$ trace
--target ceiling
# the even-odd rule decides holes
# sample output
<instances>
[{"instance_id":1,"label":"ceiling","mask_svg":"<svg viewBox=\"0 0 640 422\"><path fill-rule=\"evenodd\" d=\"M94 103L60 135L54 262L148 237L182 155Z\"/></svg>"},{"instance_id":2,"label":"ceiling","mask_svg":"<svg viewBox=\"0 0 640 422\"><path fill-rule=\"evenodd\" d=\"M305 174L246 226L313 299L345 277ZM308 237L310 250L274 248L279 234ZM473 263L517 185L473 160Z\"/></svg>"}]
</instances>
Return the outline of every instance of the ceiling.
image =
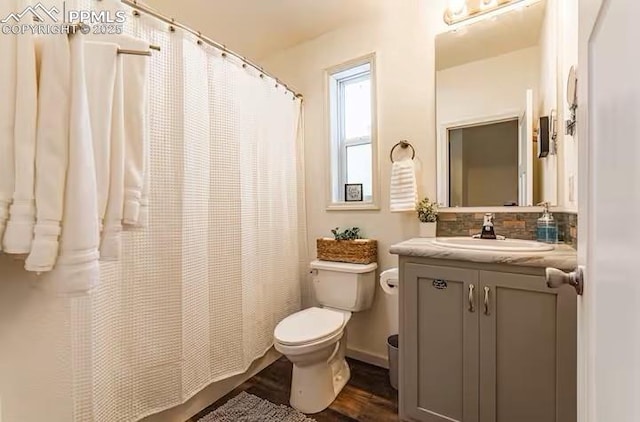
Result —
<instances>
[{"instance_id":1,"label":"ceiling","mask_svg":"<svg viewBox=\"0 0 640 422\"><path fill-rule=\"evenodd\" d=\"M179 0L142 0L147 4L162 13L197 30L243 55L253 59L260 59L278 51L317 37L346 24L370 18L380 13L385 0Z\"/></svg>"},{"instance_id":2,"label":"ceiling","mask_svg":"<svg viewBox=\"0 0 640 422\"><path fill-rule=\"evenodd\" d=\"M513 10L495 17L479 21L439 35L436 39L436 69L440 70L487 58L504 54L521 49L538 45L544 20L546 8L546 1L542 0L520 9Z\"/></svg>"}]
</instances>

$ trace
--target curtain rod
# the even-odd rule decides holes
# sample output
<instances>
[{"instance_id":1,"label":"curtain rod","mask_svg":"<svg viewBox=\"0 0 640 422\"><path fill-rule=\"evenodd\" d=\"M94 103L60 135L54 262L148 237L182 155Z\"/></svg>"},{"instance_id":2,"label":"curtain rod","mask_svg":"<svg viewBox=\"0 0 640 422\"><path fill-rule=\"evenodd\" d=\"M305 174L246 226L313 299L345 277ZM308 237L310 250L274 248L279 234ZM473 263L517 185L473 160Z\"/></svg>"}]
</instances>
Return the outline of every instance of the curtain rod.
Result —
<instances>
[{"instance_id":1,"label":"curtain rod","mask_svg":"<svg viewBox=\"0 0 640 422\"><path fill-rule=\"evenodd\" d=\"M141 12L156 18L170 25L170 29L173 30L177 27L196 36L199 40L208 44L222 51L223 58L228 54L240 59L243 63L243 67L250 66L260 72L260 77L266 76L275 80L278 85L282 85L287 90L293 94L295 98L303 99L302 94L297 93L286 84L273 75L267 72L260 66L243 56L229 49L224 45L219 43L197 31L181 23L175 21L175 19L168 17L148 6L135 0L121 0L122 3L131 7L134 9L134 16L139 16L140 11Z\"/></svg>"}]
</instances>

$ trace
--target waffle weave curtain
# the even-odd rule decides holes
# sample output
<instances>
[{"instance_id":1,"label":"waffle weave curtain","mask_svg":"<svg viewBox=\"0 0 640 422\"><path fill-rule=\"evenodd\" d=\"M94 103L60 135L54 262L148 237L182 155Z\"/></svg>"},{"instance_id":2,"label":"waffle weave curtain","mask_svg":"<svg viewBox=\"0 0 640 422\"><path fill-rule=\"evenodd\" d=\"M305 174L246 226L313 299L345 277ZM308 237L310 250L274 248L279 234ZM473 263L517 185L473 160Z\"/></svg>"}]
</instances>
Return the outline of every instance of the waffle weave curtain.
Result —
<instances>
[{"instance_id":1,"label":"waffle weave curtain","mask_svg":"<svg viewBox=\"0 0 640 422\"><path fill-rule=\"evenodd\" d=\"M218 50L200 44L188 33L170 32L167 25L144 15L127 21L126 32L163 48L150 58L150 153L151 187L149 228L125 233L122 260L101 264L101 284L94 292L78 297L55 296L41 288L39 278L22 270L22 263L0 255L0 419L4 422L129 422L182 403L213 382L241 373L271 347L273 329L282 318L299 309L303 262L306 255L301 163L301 103L290 92L231 57L223 57ZM90 7L113 7L109 2L91 1Z\"/></svg>"}]
</instances>

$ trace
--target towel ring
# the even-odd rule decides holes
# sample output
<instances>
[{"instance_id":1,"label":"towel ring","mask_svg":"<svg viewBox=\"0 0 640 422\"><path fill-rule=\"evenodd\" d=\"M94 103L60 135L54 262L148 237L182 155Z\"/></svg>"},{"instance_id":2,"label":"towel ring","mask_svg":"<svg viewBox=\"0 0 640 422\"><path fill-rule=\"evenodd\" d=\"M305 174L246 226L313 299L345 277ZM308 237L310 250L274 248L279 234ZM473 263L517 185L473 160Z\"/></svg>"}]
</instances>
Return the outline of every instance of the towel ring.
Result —
<instances>
[{"instance_id":1,"label":"towel ring","mask_svg":"<svg viewBox=\"0 0 640 422\"><path fill-rule=\"evenodd\" d=\"M412 152L412 156L411 159L413 160L415 157L416 153L414 148L408 141L404 140L395 144L392 148L390 152L390 159L392 163L394 163L393 154L395 150L397 147L401 147L402 149L411 148Z\"/></svg>"}]
</instances>

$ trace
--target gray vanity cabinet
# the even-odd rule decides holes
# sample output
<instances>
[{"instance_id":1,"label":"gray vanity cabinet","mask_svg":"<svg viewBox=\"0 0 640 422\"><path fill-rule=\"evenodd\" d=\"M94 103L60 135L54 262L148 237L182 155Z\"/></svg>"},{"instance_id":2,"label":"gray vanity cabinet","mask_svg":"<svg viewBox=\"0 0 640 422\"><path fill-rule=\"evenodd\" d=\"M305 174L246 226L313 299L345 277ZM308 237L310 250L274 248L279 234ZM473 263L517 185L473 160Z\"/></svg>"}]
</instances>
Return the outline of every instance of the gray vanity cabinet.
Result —
<instances>
[{"instance_id":1,"label":"gray vanity cabinet","mask_svg":"<svg viewBox=\"0 0 640 422\"><path fill-rule=\"evenodd\" d=\"M406 417L425 422L455 421L478 422L479 366L479 331L477 307L477 295L472 295L478 288L479 275L477 271L417 264L406 264L403 268L401 294L403 298L402 308L404 316L400 336L402 376L401 396Z\"/></svg>"},{"instance_id":2,"label":"gray vanity cabinet","mask_svg":"<svg viewBox=\"0 0 640 422\"><path fill-rule=\"evenodd\" d=\"M548 289L540 269L534 269L464 263L448 266L433 260L411 261L401 258L401 385L400 396L401 416L407 420L430 422L576 422L576 294L572 288Z\"/></svg>"}]
</instances>

